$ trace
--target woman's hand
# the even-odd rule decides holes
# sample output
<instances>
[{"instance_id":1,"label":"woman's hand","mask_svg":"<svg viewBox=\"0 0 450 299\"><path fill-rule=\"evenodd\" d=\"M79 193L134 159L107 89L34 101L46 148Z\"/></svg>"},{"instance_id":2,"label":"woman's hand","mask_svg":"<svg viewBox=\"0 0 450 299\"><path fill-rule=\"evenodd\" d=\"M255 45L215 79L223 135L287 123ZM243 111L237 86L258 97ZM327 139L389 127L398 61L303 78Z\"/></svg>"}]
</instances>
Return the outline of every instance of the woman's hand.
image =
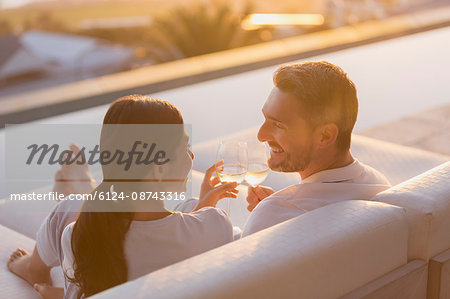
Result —
<instances>
[{"instance_id":1,"label":"woman's hand","mask_svg":"<svg viewBox=\"0 0 450 299\"><path fill-rule=\"evenodd\" d=\"M239 185L235 182L231 183L220 184L220 179L215 176L213 178L213 174L216 168L217 167L222 165L224 161L221 161L208 168L205 174L201 188L200 194L199 201L194 211L208 206L215 207L220 199L228 197L233 198L237 198L237 194L239 191L235 188Z\"/></svg>"}]
</instances>

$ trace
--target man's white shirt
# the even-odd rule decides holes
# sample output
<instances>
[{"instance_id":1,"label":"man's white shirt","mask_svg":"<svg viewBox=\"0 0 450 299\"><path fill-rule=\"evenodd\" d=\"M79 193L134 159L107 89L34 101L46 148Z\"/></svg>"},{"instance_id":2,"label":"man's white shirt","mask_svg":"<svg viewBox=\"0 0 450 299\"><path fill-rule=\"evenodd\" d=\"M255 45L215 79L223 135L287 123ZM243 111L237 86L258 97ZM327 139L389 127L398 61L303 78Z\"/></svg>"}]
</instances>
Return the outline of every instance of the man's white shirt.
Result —
<instances>
[{"instance_id":1,"label":"man's white shirt","mask_svg":"<svg viewBox=\"0 0 450 299\"><path fill-rule=\"evenodd\" d=\"M346 200L369 200L376 194L389 188L390 184L386 177L373 168L355 160L354 162L345 167L321 171L310 176L298 184L290 186L275 193L260 202L251 213L244 227L242 235L243 237L285 221L307 212L321 207L333 203Z\"/></svg>"}]
</instances>

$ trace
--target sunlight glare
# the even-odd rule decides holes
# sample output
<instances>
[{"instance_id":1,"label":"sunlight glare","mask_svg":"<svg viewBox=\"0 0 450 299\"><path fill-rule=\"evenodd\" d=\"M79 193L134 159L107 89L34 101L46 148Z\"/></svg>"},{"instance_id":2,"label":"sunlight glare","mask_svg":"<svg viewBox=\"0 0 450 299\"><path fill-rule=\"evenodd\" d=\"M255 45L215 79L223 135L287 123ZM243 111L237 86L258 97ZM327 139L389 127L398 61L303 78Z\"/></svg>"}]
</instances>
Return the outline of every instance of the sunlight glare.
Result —
<instances>
[{"instance_id":1,"label":"sunlight glare","mask_svg":"<svg viewBox=\"0 0 450 299\"><path fill-rule=\"evenodd\" d=\"M251 14L242 21L241 26L246 30L252 30L257 29L263 26L291 25L311 25L316 26L324 24L324 17L320 14Z\"/></svg>"}]
</instances>

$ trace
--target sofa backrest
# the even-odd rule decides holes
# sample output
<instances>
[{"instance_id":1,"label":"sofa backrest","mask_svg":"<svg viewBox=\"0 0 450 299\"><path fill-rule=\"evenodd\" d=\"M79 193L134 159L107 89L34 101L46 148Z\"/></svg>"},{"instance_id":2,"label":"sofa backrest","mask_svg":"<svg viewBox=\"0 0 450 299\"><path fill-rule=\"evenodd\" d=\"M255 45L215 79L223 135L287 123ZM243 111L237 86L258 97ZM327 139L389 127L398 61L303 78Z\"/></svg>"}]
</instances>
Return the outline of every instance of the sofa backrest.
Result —
<instances>
[{"instance_id":1,"label":"sofa backrest","mask_svg":"<svg viewBox=\"0 0 450 299\"><path fill-rule=\"evenodd\" d=\"M236 241L173 265L154 272L136 280L103 292L93 298L292 298L337 298L405 264L407 260L407 225L404 209L378 202L362 201L345 201L323 207Z\"/></svg>"},{"instance_id":2,"label":"sofa backrest","mask_svg":"<svg viewBox=\"0 0 450 299\"><path fill-rule=\"evenodd\" d=\"M409 179L414 177L450 160L449 156L439 154L415 148L408 147L354 134L353 133L352 138L351 153L362 162L376 169L385 175L393 186L401 183Z\"/></svg>"},{"instance_id":3,"label":"sofa backrest","mask_svg":"<svg viewBox=\"0 0 450 299\"><path fill-rule=\"evenodd\" d=\"M374 200L406 208L410 230L409 231L408 260L421 259L426 261L430 258L443 251L450 248L450 162L447 162L407 181L391 188L375 196Z\"/></svg>"}]
</instances>

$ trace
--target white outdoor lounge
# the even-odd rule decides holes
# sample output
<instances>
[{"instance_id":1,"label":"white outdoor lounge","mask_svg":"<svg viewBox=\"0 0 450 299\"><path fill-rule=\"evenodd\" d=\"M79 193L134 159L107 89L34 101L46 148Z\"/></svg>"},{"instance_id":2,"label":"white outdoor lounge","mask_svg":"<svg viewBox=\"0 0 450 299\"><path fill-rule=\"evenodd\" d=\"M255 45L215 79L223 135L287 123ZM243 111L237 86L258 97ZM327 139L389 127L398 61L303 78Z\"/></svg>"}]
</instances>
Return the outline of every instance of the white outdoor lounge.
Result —
<instances>
[{"instance_id":1,"label":"white outdoor lounge","mask_svg":"<svg viewBox=\"0 0 450 299\"><path fill-rule=\"evenodd\" d=\"M392 298L450 298L450 156L434 153L353 134L351 149L353 156L384 174L392 184L391 188L377 195L369 201L356 200L340 202L323 207L236 241L149 274L98 294L94 298L326 298ZM360 109L355 132L434 107L448 103L448 81L447 62L441 59L449 55L445 49L450 29L446 28L321 55L310 60L326 59L343 67L356 82L360 101ZM198 196L204 171L215 162L219 140L230 139L246 140L255 138L262 115L259 111L272 85L272 74L276 67L273 66L169 90L150 95L172 102L181 110L186 124L192 124L195 157L191 183L193 196ZM0 200L0 298L42 298L26 282L9 272L6 265L9 255L18 247L33 251L35 234L47 214L43 213L4 210ZM108 106L104 105L39 120L49 124L99 124ZM247 186L239 186L239 196L231 203L231 218L234 225L242 228L249 214L246 200ZM278 190L301 181L298 173L270 173L263 184ZM57 285L62 286L63 278L60 268L53 268L52 276ZM396 67L386 68L389 60L381 65L376 58L390 56ZM0 146L0 167L5 164L5 153ZM4 132L0 131L0 143L5 139ZM0 171L0 183L7 178ZM43 186L43 190L50 191L52 186ZM226 124L212 129L212 124ZM412 65L422 71L414 73ZM227 122L229 115L237 121ZM227 205L223 201L218 206L223 208Z\"/></svg>"}]
</instances>

